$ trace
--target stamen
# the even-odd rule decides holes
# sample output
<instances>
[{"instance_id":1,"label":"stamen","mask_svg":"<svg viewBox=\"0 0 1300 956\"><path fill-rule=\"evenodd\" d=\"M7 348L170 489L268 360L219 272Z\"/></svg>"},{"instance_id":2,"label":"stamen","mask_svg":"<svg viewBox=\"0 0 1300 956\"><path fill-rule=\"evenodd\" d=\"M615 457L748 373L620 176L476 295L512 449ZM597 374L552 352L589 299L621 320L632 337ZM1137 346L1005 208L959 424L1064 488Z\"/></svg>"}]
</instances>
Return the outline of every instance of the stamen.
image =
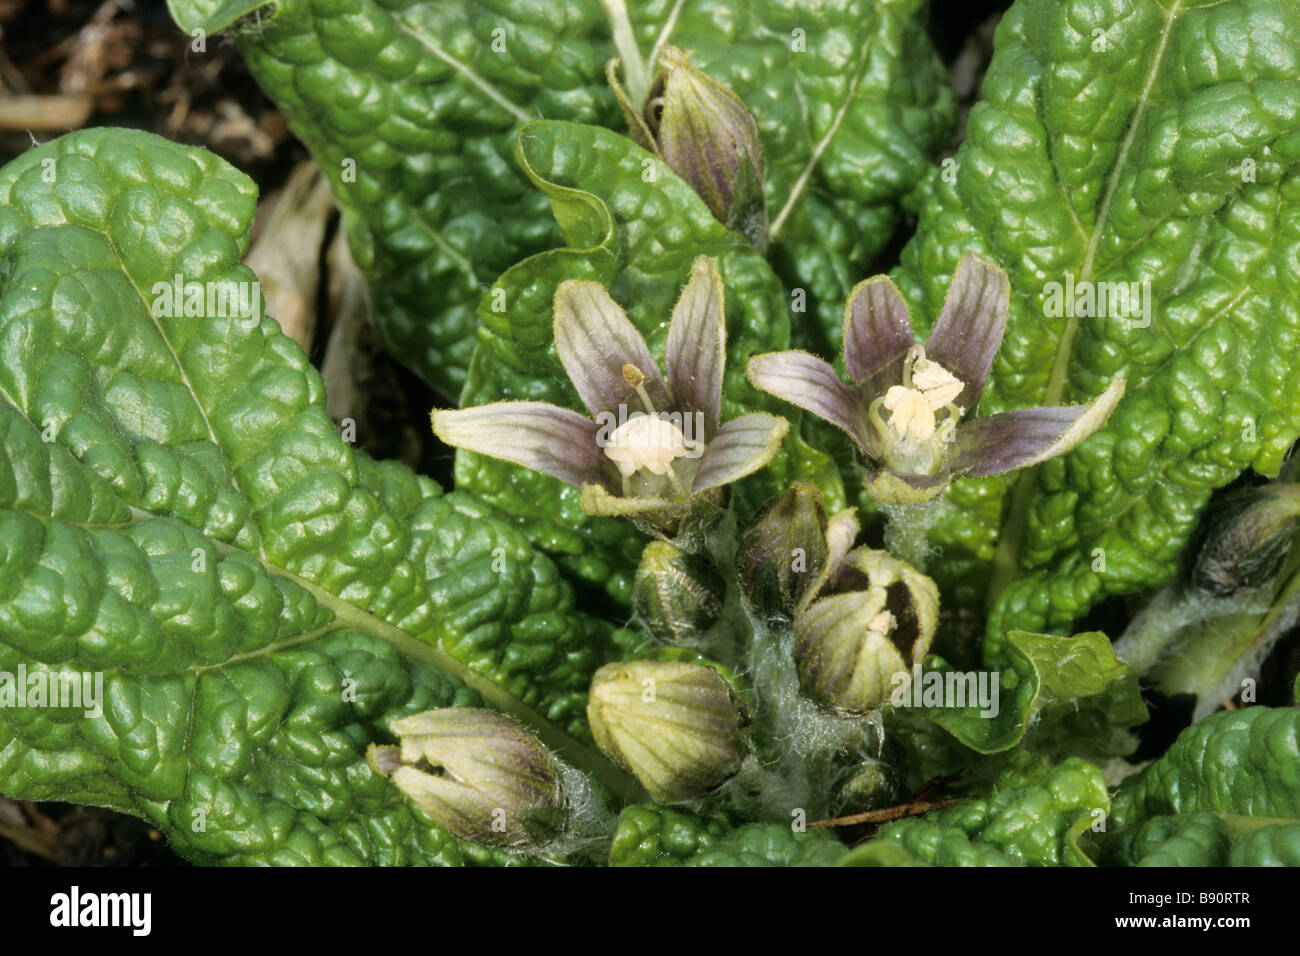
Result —
<instances>
[{"instance_id":1,"label":"stamen","mask_svg":"<svg viewBox=\"0 0 1300 956\"><path fill-rule=\"evenodd\" d=\"M905 362L903 370L903 385L910 388L912 387L912 375L914 367L918 362L925 361L925 349L924 345L915 341L908 351L905 357Z\"/></svg>"},{"instance_id":2,"label":"stamen","mask_svg":"<svg viewBox=\"0 0 1300 956\"><path fill-rule=\"evenodd\" d=\"M897 620L893 614L888 610L884 610L875 616L867 625L867 630L882 634L887 634L897 626Z\"/></svg>"},{"instance_id":3,"label":"stamen","mask_svg":"<svg viewBox=\"0 0 1300 956\"><path fill-rule=\"evenodd\" d=\"M646 376L640 369L631 364L623 364L621 371L623 376L628 385L633 388L641 401L645 411L654 416L657 412L644 385Z\"/></svg>"}]
</instances>

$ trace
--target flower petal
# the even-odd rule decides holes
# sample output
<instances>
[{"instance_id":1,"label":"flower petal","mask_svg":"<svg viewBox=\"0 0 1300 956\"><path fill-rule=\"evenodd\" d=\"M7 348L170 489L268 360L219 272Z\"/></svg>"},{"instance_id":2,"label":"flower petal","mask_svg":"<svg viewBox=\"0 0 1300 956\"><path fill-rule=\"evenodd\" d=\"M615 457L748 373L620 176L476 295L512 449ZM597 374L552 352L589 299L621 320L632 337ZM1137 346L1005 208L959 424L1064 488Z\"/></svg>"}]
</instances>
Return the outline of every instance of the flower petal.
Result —
<instances>
[{"instance_id":1,"label":"flower petal","mask_svg":"<svg viewBox=\"0 0 1300 956\"><path fill-rule=\"evenodd\" d=\"M580 487L584 484L604 483L604 456L597 443L598 424L575 411L540 402L511 401L465 408L460 410L433 410L433 432L447 444L523 466Z\"/></svg>"},{"instance_id":2,"label":"flower petal","mask_svg":"<svg viewBox=\"0 0 1300 956\"><path fill-rule=\"evenodd\" d=\"M968 411L977 403L1005 330L1009 300L1009 281L1005 272L994 263L969 251L959 263L926 347L926 358L941 364L966 384L956 403Z\"/></svg>"},{"instance_id":3,"label":"flower petal","mask_svg":"<svg viewBox=\"0 0 1300 956\"><path fill-rule=\"evenodd\" d=\"M1080 405L1041 407L1013 411L965 421L958 425L952 471L956 473L974 476L987 476L1027 467L1067 452L1103 426L1124 393L1125 383L1123 377L1117 377L1104 392L1090 403Z\"/></svg>"},{"instance_id":4,"label":"flower petal","mask_svg":"<svg viewBox=\"0 0 1300 956\"><path fill-rule=\"evenodd\" d=\"M757 356L750 359L747 368L749 380L755 387L804 409L846 432L865 456L869 454L866 432L866 407L857 390L841 381L831 366L821 359L802 351L788 351Z\"/></svg>"},{"instance_id":5,"label":"flower petal","mask_svg":"<svg viewBox=\"0 0 1300 956\"><path fill-rule=\"evenodd\" d=\"M703 455L691 489L693 493L728 484L754 472L766 465L776 453L790 425L786 419L762 413L751 413L725 423L708 443Z\"/></svg>"},{"instance_id":6,"label":"flower petal","mask_svg":"<svg viewBox=\"0 0 1300 956\"><path fill-rule=\"evenodd\" d=\"M896 286L888 276L880 275L864 281L854 287L846 303L843 324L843 345L846 367L854 382L861 385L884 373L889 375L881 381L884 387L901 382L903 361L914 340L907 308Z\"/></svg>"},{"instance_id":7,"label":"flower petal","mask_svg":"<svg viewBox=\"0 0 1300 956\"><path fill-rule=\"evenodd\" d=\"M674 411L704 412L707 434L712 434L718 429L720 421L722 383L725 360L725 321L723 284L715 259L700 255L694 260L690 278L674 309L666 343L666 361L668 384L673 397Z\"/></svg>"},{"instance_id":8,"label":"flower petal","mask_svg":"<svg viewBox=\"0 0 1300 956\"><path fill-rule=\"evenodd\" d=\"M594 281L566 280L557 287L554 298L554 330L558 355L582 400L594 416L603 411L616 412L620 403L628 405L630 411L645 411L621 372L625 364L633 365L644 374L646 389L658 410L667 410L667 394L658 365L653 358L643 337L603 286Z\"/></svg>"}]
</instances>

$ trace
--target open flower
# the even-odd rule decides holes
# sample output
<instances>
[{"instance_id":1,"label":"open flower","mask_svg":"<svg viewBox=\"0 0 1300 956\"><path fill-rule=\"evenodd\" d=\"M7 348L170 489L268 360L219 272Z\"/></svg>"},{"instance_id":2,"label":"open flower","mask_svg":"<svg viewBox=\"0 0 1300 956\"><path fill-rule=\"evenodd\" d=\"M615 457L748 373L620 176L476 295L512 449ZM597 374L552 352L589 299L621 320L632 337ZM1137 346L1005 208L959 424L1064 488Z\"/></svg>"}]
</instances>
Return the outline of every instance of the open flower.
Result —
<instances>
[{"instance_id":1,"label":"open flower","mask_svg":"<svg viewBox=\"0 0 1300 956\"><path fill-rule=\"evenodd\" d=\"M844 384L828 363L805 352L792 351L756 356L749 361L748 374L753 385L815 414L849 434L868 464L867 490L876 500L889 504L912 504L936 497L957 476L991 476L1027 467L1064 453L1101 428L1124 393L1124 379L1118 376L1092 403L1032 408L967 419L977 404L1004 333L1010 292L1006 275L998 266L970 252L959 263L928 342L924 346L914 340L908 311L895 284L885 275L863 281L851 292L843 320L844 360L853 384Z\"/></svg>"},{"instance_id":2,"label":"open flower","mask_svg":"<svg viewBox=\"0 0 1300 956\"><path fill-rule=\"evenodd\" d=\"M666 380L641 335L599 282L569 280L558 285L554 299L554 325L558 356L592 418L544 402L510 401L456 410L434 410L433 431L447 444L512 462L559 479L582 490L580 504L593 515L625 515L660 530L674 526L700 496L720 504L724 487L769 463L789 426L785 419L761 413L746 414L723 425L720 421L725 345L723 285L714 259L702 255L693 262L690 279L674 308L666 342Z\"/></svg>"}]
</instances>

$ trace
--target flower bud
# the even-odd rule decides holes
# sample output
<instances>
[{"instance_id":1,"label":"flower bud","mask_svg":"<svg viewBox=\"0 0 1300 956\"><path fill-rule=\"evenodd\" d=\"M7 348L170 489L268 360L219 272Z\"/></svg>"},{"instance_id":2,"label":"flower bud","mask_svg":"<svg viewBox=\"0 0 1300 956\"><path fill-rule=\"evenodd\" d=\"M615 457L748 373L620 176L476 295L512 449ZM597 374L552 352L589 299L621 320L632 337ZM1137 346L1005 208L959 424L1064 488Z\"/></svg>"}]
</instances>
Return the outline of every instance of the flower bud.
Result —
<instances>
[{"instance_id":1,"label":"flower bud","mask_svg":"<svg viewBox=\"0 0 1300 956\"><path fill-rule=\"evenodd\" d=\"M589 695L588 718L596 744L606 754L633 773L657 802L678 803L703 797L719 788L738 772L750 750L748 713L726 680L712 667L677 661L631 661L605 665L595 673Z\"/></svg>"},{"instance_id":2,"label":"flower bud","mask_svg":"<svg viewBox=\"0 0 1300 956\"><path fill-rule=\"evenodd\" d=\"M745 235L757 248L764 249L767 239L767 214L763 191L764 157L756 121L744 103L725 85L689 64L690 53L665 44L659 52L659 69L639 112L617 81L613 68L606 72L635 138L643 146L654 151L697 192L718 220Z\"/></svg>"},{"instance_id":3,"label":"flower bud","mask_svg":"<svg viewBox=\"0 0 1300 956\"><path fill-rule=\"evenodd\" d=\"M469 708L442 708L391 721L390 730L400 738L400 749L372 745L366 757L372 769L392 780L399 790L456 837L482 844L522 851L533 850L548 844L563 832L568 814L568 802L554 757L535 735L512 718L491 711Z\"/></svg>"},{"instance_id":4,"label":"flower bud","mask_svg":"<svg viewBox=\"0 0 1300 956\"><path fill-rule=\"evenodd\" d=\"M801 599L820 574L827 561L827 519L821 495L815 486L799 480L765 504L742 537L736 558L737 573L746 594L754 608L764 615L782 614L792 616Z\"/></svg>"},{"instance_id":5,"label":"flower bud","mask_svg":"<svg viewBox=\"0 0 1300 956\"><path fill-rule=\"evenodd\" d=\"M862 715L886 703L897 685L896 676L916 673L934 637L938 621L938 591L934 582L905 563L882 551L860 548L850 552L826 588L794 620L794 654L801 686L808 695L847 714Z\"/></svg>"},{"instance_id":6,"label":"flower bud","mask_svg":"<svg viewBox=\"0 0 1300 956\"><path fill-rule=\"evenodd\" d=\"M725 584L720 574L703 559L686 553L671 543L651 540L644 549L634 582L633 595L634 607L655 638L665 643L682 645L697 644L721 617L724 604Z\"/></svg>"},{"instance_id":7,"label":"flower bud","mask_svg":"<svg viewBox=\"0 0 1300 956\"><path fill-rule=\"evenodd\" d=\"M849 769L837 782L832 793L829 808L830 815L835 817L870 811L891 805L904 798L905 792L899 774L889 763L876 759L866 759Z\"/></svg>"},{"instance_id":8,"label":"flower bud","mask_svg":"<svg viewBox=\"0 0 1300 956\"><path fill-rule=\"evenodd\" d=\"M1243 489L1224 498L1207 523L1203 541L1191 571L1191 581L1199 590L1221 597L1260 587L1272 579L1283 565L1295 538L1300 507L1300 486L1285 482L1279 482L1269 485Z\"/></svg>"}]
</instances>

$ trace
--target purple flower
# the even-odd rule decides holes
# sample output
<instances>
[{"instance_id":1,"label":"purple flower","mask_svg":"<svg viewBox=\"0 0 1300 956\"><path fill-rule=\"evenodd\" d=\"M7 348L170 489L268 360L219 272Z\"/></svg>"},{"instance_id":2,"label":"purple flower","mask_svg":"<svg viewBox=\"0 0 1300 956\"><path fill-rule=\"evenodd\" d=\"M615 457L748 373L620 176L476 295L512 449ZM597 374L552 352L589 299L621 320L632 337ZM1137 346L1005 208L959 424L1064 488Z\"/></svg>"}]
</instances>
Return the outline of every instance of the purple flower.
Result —
<instances>
[{"instance_id":1,"label":"purple flower","mask_svg":"<svg viewBox=\"0 0 1300 956\"><path fill-rule=\"evenodd\" d=\"M1007 276L997 265L970 252L959 263L928 342L924 346L914 340L908 311L895 284L884 275L861 282L850 294L843 325L845 364L853 384L844 384L827 362L805 352L793 351L754 356L747 367L753 385L815 414L849 434L868 465L867 490L877 500L887 504L912 504L936 497L957 476L991 476L1027 467L1064 453L1101 428L1124 393L1124 378L1118 377L1092 402L1081 405L1030 408L982 417L966 418L977 404L1004 333L1010 292Z\"/></svg>"},{"instance_id":2,"label":"purple flower","mask_svg":"<svg viewBox=\"0 0 1300 956\"><path fill-rule=\"evenodd\" d=\"M783 418L755 412L721 425L721 393L725 355L724 292L715 260L701 255L693 263L690 278L673 311L666 344L666 380L641 335L599 282L569 280L558 285L554 298L554 326L558 356L592 418L548 403L513 401L432 413L434 432L447 444L511 462L551 476L581 489L580 505L592 515L626 515L663 530L683 518L698 495L720 504L725 486L763 467L773 458L789 425Z\"/></svg>"}]
</instances>

